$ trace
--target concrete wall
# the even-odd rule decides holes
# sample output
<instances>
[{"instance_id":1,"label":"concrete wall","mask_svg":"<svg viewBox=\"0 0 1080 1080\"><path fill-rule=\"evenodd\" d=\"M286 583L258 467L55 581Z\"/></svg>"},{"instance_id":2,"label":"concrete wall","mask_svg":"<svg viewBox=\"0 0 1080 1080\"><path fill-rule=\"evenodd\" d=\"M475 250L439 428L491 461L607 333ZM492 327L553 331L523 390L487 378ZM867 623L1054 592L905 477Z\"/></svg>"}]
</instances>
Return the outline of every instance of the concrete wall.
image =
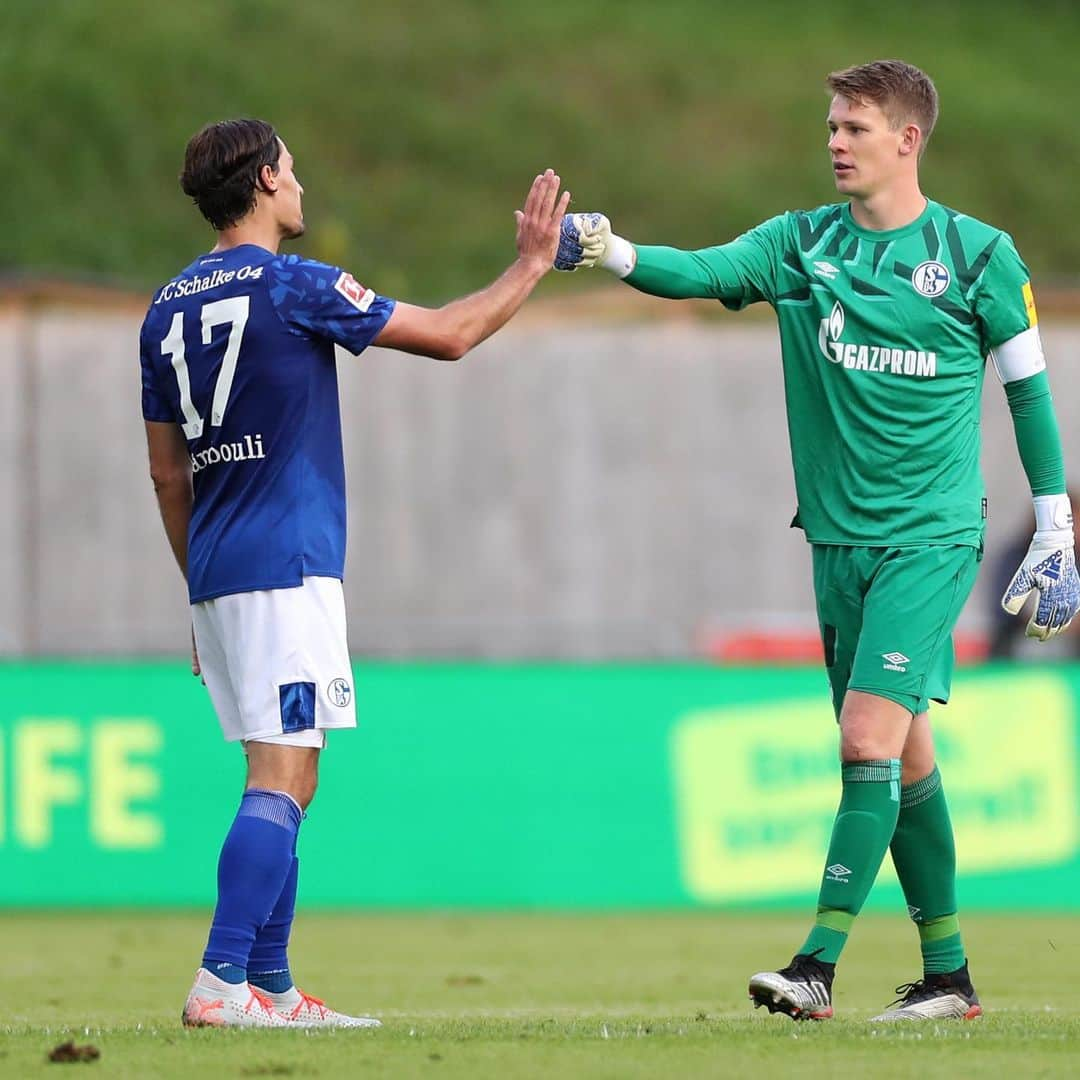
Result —
<instances>
[{"instance_id":1,"label":"concrete wall","mask_svg":"<svg viewBox=\"0 0 1080 1080\"><path fill-rule=\"evenodd\" d=\"M353 649L375 655L575 657L679 657L697 655L709 634L730 627L813 627L808 551L800 533L788 529L793 503L776 331L770 320L734 317L722 321L511 327L456 365L375 350L340 362L350 502L350 542L346 584ZM0 654L171 654L185 649L188 622L182 584L164 539L147 473L139 399L138 314L10 308L0 312L0 498L8 512L0 517ZM1030 507L1002 391L991 374L984 400L984 464L991 503L989 554L1030 519ZM1080 324L1043 328L1071 475L1080 481ZM965 626L981 623L984 583L964 614Z\"/></svg>"}]
</instances>

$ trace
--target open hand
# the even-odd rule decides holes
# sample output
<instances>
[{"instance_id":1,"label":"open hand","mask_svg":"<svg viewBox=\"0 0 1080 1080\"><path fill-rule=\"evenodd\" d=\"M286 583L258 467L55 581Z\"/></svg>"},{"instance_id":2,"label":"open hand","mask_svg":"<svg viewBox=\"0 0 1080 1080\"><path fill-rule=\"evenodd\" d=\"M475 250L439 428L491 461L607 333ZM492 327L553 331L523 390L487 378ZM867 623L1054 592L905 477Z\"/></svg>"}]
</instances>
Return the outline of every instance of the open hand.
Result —
<instances>
[{"instance_id":1,"label":"open hand","mask_svg":"<svg viewBox=\"0 0 1080 1080\"><path fill-rule=\"evenodd\" d=\"M537 259L547 270L553 265L559 242L562 219L570 200L570 192L559 193L561 178L550 168L535 178L522 210L514 211L517 222L517 250L521 259Z\"/></svg>"}]
</instances>

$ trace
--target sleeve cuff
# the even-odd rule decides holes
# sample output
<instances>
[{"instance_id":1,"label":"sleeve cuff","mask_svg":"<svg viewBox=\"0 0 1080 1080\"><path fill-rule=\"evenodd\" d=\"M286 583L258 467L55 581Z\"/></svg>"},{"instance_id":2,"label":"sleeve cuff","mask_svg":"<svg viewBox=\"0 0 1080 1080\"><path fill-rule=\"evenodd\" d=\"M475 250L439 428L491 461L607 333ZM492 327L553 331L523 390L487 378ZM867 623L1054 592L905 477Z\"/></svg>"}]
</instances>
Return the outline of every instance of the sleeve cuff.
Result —
<instances>
[{"instance_id":1,"label":"sleeve cuff","mask_svg":"<svg viewBox=\"0 0 1080 1080\"><path fill-rule=\"evenodd\" d=\"M1040 495L1033 498L1036 523L1036 531L1041 532L1066 529L1072 530L1073 520L1070 498L1066 493L1049 495Z\"/></svg>"},{"instance_id":2,"label":"sleeve cuff","mask_svg":"<svg viewBox=\"0 0 1080 1080\"><path fill-rule=\"evenodd\" d=\"M633 246L630 242L619 236L612 234L606 246L605 253L600 263L603 268L613 273L621 279L626 278L634 268L636 261L636 253Z\"/></svg>"}]
</instances>

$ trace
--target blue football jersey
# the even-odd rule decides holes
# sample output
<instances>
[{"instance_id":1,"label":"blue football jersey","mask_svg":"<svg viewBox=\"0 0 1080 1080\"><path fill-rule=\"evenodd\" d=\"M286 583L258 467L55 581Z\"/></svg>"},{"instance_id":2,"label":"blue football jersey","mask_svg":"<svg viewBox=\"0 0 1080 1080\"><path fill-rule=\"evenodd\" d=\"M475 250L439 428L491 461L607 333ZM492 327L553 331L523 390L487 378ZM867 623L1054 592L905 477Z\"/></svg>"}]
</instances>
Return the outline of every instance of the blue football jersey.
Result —
<instances>
[{"instance_id":1,"label":"blue football jersey","mask_svg":"<svg viewBox=\"0 0 1080 1080\"><path fill-rule=\"evenodd\" d=\"M202 256L156 292L140 332L143 418L181 424L192 460L194 500L188 539L188 584L191 603L231 593L300 586L305 575L343 578L346 532L344 469L334 343L358 354L377 336L393 312L394 302L363 287L341 269L291 255L276 255L253 244Z\"/></svg>"}]
</instances>

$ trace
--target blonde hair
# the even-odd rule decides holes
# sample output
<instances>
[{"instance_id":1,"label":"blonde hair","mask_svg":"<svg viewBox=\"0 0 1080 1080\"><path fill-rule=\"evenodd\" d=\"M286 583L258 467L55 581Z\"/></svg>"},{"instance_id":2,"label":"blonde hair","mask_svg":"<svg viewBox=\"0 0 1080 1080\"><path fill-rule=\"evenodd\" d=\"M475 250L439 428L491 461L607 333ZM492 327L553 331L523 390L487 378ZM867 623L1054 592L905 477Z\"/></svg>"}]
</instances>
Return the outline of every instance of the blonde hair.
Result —
<instances>
[{"instance_id":1,"label":"blonde hair","mask_svg":"<svg viewBox=\"0 0 1080 1080\"><path fill-rule=\"evenodd\" d=\"M921 150L929 139L938 118L938 95L932 80L920 69L900 60L881 60L832 72L827 76L826 84L831 93L858 104L872 104L880 107L894 130L909 122L915 123L922 133Z\"/></svg>"}]
</instances>

